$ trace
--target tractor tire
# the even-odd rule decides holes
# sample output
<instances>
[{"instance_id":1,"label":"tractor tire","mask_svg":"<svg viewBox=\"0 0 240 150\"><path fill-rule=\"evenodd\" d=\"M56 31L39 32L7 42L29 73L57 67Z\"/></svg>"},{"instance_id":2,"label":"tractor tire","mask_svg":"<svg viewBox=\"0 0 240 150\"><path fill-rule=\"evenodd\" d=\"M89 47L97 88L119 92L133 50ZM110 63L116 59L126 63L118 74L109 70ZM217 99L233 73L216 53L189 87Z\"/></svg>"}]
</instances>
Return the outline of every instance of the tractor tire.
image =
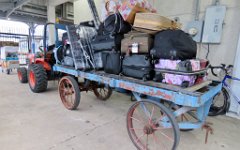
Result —
<instances>
[{"instance_id":1,"label":"tractor tire","mask_svg":"<svg viewBox=\"0 0 240 150\"><path fill-rule=\"evenodd\" d=\"M43 66L40 64L33 64L29 67L28 74L28 79L30 88L32 92L36 93L40 93L46 91L47 89L48 82L47 73Z\"/></svg>"},{"instance_id":2,"label":"tractor tire","mask_svg":"<svg viewBox=\"0 0 240 150\"><path fill-rule=\"evenodd\" d=\"M27 69L25 68L18 68L17 71L18 76L20 83L27 83L28 81L28 76Z\"/></svg>"}]
</instances>

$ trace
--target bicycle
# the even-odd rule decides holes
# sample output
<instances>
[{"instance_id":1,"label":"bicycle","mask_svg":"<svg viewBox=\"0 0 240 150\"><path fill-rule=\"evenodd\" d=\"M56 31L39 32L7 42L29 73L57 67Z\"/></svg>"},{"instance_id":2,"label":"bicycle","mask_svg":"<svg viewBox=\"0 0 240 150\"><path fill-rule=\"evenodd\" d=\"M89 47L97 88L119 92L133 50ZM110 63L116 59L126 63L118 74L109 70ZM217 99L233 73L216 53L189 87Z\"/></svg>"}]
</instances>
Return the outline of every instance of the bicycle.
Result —
<instances>
[{"instance_id":1,"label":"bicycle","mask_svg":"<svg viewBox=\"0 0 240 150\"><path fill-rule=\"evenodd\" d=\"M221 92L214 96L212 105L211 105L208 116L215 116L219 115L224 114L227 112L228 112L230 105L230 94L240 105L240 98L234 92L231 88L227 80L238 81L240 82L240 79L231 75L233 67L233 65L225 66L227 65L223 64L220 66L210 66L211 71L214 76L219 77L219 75L215 72L216 68L218 71L220 68L220 77L222 76L221 73L224 73L222 81L221 81L223 86ZM223 99L219 99L221 98L222 95L223 97ZM224 72L221 72L222 71Z\"/></svg>"}]
</instances>

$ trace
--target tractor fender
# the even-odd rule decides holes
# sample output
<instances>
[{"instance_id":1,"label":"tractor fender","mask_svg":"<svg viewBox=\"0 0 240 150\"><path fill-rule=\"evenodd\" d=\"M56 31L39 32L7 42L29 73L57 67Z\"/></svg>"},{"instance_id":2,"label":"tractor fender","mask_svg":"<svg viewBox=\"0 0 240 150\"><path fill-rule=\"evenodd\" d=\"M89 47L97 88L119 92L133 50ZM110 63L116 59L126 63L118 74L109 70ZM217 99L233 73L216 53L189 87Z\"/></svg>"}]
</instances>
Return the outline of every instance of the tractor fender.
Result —
<instances>
[{"instance_id":1,"label":"tractor fender","mask_svg":"<svg viewBox=\"0 0 240 150\"><path fill-rule=\"evenodd\" d=\"M51 69L52 69L50 64L43 59L41 57L40 59L36 59L35 62L36 64L40 64L43 65L44 69L47 71L51 71Z\"/></svg>"}]
</instances>

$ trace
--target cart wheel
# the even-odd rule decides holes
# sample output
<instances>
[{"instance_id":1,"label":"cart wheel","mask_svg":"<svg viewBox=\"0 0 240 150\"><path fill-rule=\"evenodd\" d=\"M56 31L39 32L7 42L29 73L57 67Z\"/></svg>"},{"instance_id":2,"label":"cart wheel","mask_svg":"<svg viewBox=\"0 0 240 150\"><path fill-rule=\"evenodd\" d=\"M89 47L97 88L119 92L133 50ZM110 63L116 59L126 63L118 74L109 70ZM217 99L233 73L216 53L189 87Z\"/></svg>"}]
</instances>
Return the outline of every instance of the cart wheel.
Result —
<instances>
[{"instance_id":1,"label":"cart wheel","mask_svg":"<svg viewBox=\"0 0 240 150\"><path fill-rule=\"evenodd\" d=\"M112 88L108 86L107 87L103 85L102 87L94 88L93 91L96 97L100 100L105 101L111 97L112 93Z\"/></svg>"},{"instance_id":2,"label":"cart wheel","mask_svg":"<svg viewBox=\"0 0 240 150\"><path fill-rule=\"evenodd\" d=\"M177 148L180 138L180 133L178 125L171 111L163 105L162 104L151 101L141 101L134 103L130 108L127 115L127 128L130 138L134 144L138 149L142 150L157 149L155 150L164 149L171 149L175 150Z\"/></svg>"},{"instance_id":3,"label":"cart wheel","mask_svg":"<svg viewBox=\"0 0 240 150\"><path fill-rule=\"evenodd\" d=\"M64 77L60 80L58 88L61 100L65 107L70 110L76 110L80 102L80 90L77 82L73 77L67 76L65 77Z\"/></svg>"},{"instance_id":4,"label":"cart wheel","mask_svg":"<svg viewBox=\"0 0 240 150\"><path fill-rule=\"evenodd\" d=\"M28 72L27 74L27 69L25 68L18 68L17 70L18 76L20 83L27 83L28 81L28 77L27 76Z\"/></svg>"}]
</instances>

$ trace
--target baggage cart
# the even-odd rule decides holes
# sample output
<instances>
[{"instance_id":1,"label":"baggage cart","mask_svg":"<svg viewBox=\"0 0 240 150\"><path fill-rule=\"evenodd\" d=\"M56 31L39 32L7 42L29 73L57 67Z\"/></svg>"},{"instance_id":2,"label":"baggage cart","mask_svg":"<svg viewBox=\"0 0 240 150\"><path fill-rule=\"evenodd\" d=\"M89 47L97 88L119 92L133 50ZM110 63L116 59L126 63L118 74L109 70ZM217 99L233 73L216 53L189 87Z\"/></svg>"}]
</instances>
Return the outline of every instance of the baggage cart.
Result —
<instances>
[{"instance_id":1,"label":"baggage cart","mask_svg":"<svg viewBox=\"0 0 240 150\"><path fill-rule=\"evenodd\" d=\"M176 86L150 81L145 81L118 75L107 74L101 71L88 71L90 72L76 70L72 68L54 65L53 70L62 74L58 87L61 100L66 108L72 110L76 109L80 103L80 96L82 91L86 91L93 90L95 95L100 99L105 100L111 96L113 88L121 89L131 91L137 101L129 108L126 116L127 128L129 136L135 146L139 149L176 149L180 139L180 130L191 130L201 128L206 128L208 132L212 129L206 121L213 97L219 92L221 91L222 85L221 83L213 81L206 81L194 86L187 88L183 88ZM79 78L84 79L83 82L79 82Z\"/></svg>"}]
</instances>

